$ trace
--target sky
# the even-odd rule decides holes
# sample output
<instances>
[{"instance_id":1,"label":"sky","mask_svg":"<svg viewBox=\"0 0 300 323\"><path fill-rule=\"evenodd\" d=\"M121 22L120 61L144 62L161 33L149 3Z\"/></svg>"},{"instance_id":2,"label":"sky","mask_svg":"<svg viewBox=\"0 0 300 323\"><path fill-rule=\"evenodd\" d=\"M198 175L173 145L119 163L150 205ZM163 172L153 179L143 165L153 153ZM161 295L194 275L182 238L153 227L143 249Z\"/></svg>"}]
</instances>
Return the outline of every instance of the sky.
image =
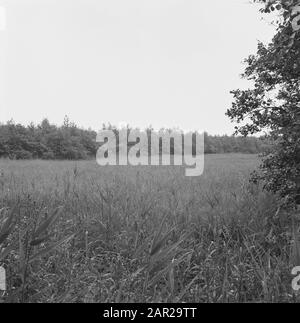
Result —
<instances>
[{"instance_id":1,"label":"sky","mask_svg":"<svg viewBox=\"0 0 300 323\"><path fill-rule=\"evenodd\" d=\"M259 7L246 0L50 0L0 0L0 123L12 119L23 124L36 123L47 117L54 124L62 124L65 115L81 127L98 130L104 122L119 125L129 124L143 128L150 125L157 129L164 127L178 127L184 130L204 130L211 134L232 134L234 126L224 114L231 105L232 99L230 91L237 88L246 88L252 85L239 77L245 66L242 62L248 55L256 53L257 41L270 42L276 28L270 23L271 19L267 15L263 20L259 13Z\"/></svg>"}]
</instances>

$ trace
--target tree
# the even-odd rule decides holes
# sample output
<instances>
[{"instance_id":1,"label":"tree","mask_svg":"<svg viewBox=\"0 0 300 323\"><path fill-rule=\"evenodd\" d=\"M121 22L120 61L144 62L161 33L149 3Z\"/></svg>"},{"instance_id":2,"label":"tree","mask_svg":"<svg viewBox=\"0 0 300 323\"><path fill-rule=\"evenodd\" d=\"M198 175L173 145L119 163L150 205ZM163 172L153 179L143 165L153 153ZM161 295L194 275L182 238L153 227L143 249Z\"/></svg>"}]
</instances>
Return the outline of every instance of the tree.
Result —
<instances>
[{"instance_id":1,"label":"tree","mask_svg":"<svg viewBox=\"0 0 300 323\"><path fill-rule=\"evenodd\" d=\"M234 101L227 113L231 120L237 122L236 133L240 133L245 136L263 131L271 140L273 144L271 153L266 155L261 166L261 171L256 173L254 179L263 181L266 189L279 193L286 204L300 203L300 81L300 0L274 0L264 1L260 0L255 2L265 3L264 8L260 10L266 13L277 10L281 18L276 22L277 26L276 34L269 46L259 43L257 54L249 56L245 61L247 65L243 76L254 82L253 88L245 90L233 90Z\"/></svg>"}]
</instances>

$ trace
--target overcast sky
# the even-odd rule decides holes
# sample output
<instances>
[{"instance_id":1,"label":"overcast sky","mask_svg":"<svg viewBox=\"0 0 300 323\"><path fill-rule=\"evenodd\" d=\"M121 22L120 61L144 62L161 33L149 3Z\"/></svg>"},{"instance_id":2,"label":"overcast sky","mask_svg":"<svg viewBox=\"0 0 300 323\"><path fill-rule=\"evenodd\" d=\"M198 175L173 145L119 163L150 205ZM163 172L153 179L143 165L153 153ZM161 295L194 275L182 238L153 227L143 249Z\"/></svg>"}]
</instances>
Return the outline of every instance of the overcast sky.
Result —
<instances>
[{"instance_id":1,"label":"overcast sky","mask_svg":"<svg viewBox=\"0 0 300 323\"><path fill-rule=\"evenodd\" d=\"M156 128L177 126L185 130L203 129L212 134L232 134L233 126L224 114L232 99L229 91L236 88L249 86L247 82L241 80L239 75L243 70L242 60L256 51L257 41L269 42L276 29L269 23L261 19L258 11L259 7L245 0L67 0L0 0L0 5L6 8L6 16L0 8L0 122L12 119L27 125L31 121L36 123L47 117L52 123L61 124L65 114L81 126L99 129L102 123L109 121L113 124L128 123L134 126L144 127L151 124Z\"/></svg>"}]
</instances>

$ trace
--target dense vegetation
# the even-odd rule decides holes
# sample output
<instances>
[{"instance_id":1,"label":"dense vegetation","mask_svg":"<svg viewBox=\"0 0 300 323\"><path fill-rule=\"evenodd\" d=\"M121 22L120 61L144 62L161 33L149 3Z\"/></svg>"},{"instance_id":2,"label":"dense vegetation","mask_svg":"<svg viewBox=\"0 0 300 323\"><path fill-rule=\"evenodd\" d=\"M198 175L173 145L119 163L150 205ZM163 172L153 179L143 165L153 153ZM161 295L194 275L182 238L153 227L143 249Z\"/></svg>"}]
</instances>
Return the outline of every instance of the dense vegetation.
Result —
<instances>
[{"instance_id":1,"label":"dense vegetation","mask_svg":"<svg viewBox=\"0 0 300 323\"><path fill-rule=\"evenodd\" d=\"M293 291L291 270L297 261L297 242L289 225L293 214L277 210L277 197L263 190L258 186L248 182L249 174L259 163L257 156L243 154L227 155L206 155L204 174L200 177L185 177L183 167L162 167L98 166L95 161L18 161L0 160L0 167L3 171L0 181L0 263L7 271L7 292L0 292L0 302L224 302L299 302L299 292Z\"/></svg>"},{"instance_id":2,"label":"dense vegetation","mask_svg":"<svg viewBox=\"0 0 300 323\"><path fill-rule=\"evenodd\" d=\"M46 118L40 124L36 126L32 124L26 127L12 122L0 125L0 157L3 157L13 159L29 159L33 158L48 159L88 159L95 155L96 151L96 147L95 143L96 133L90 130L86 130L80 129L66 119L62 127L58 127L50 123Z\"/></svg>"},{"instance_id":3,"label":"dense vegetation","mask_svg":"<svg viewBox=\"0 0 300 323\"><path fill-rule=\"evenodd\" d=\"M32 124L27 127L13 122L0 125L0 157L12 159L49 159L72 160L89 159L95 157L97 148L96 137L96 131L81 129L66 118L62 126L57 126L52 124L46 119L37 125ZM265 150L268 144L261 139L254 137L246 138L239 136L210 136L205 133L205 153L259 153ZM110 125L106 126L104 124L103 128L112 128L117 132L116 128Z\"/></svg>"},{"instance_id":4,"label":"dense vegetation","mask_svg":"<svg viewBox=\"0 0 300 323\"><path fill-rule=\"evenodd\" d=\"M249 182L249 174L260 162L255 155L221 155L205 155L205 173L200 177L184 177L183 167L101 167L91 161L10 161L0 158L0 263L7 272L7 290L0 294L0 302L244 302L299 302L300 294L292 288L292 268L300 265L299 215L295 209L286 210L280 207L278 196L263 189L259 182ZM284 19L270 48L260 44L257 56L249 58L245 75L255 81L255 89L234 91L235 101L228 115L237 122L250 121L236 129L245 136L269 127L274 150L264 161L262 177L267 187L292 200L297 194L297 180L299 173L299 64L299 33L288 34L299 26L289 14L296 2L292 0L267 1L266 10L284 10ZM96 151L95 132L78 128L66 119L62 127L51 125L45 119L40 125L25 127L11 123L1 126L0 156L14 159L34 158L55 159L83 159L93 157ZM260 141L256 138L228 137L214 137L206 135L206 152L233 152L252 144L258 151ZM277 97L267 98L275 88L279 90Z\"/></svg>"},{"instance_id":5,"label":"dense vegetation","mask_svg":"<svg viewBox=\"0 0 300 323\"><path fill-rule=\"evenodd\" d=\"M258 0L256 1L266 3L262 11L268 13L277 11L280 18L277 22L277 32L270 44L266 45L259 43L256 55L250 55L246 61L247 65L243 76L252 81L254 86L250 89L244 90L238 89L232 92L234 96L234 103L227 113L232 120L240 124L236 127L237 132L245 135L252 134L268 129L268 135L271 141L275 143L272 150L266 157L262 165L262 171L256 174L256 179L263 180L266 188L281 195L285 204L296 203L300 204L300 86L300 5L298 0Z\"/></svg>"}]
</instances>

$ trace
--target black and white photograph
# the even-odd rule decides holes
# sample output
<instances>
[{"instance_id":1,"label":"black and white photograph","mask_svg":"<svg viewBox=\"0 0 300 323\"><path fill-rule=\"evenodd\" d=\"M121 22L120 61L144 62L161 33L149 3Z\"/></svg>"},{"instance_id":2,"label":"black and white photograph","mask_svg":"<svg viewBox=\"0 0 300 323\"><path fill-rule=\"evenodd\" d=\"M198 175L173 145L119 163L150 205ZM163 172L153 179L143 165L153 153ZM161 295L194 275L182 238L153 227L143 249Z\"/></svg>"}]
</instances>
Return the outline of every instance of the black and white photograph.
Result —
<instances>
[{"instance_id":1,"label":"black and white photograph","mask_svg":"<svg viewBox=\"0 0 300 323\"><path fill-rule=\"evenodd\" d=\"M0 0L0 304L1 310L9 303L58 303L95 304L96 320L179 319L199 319L204 303L300 303L300 0Z\"/></svg>"}]
</instances>

